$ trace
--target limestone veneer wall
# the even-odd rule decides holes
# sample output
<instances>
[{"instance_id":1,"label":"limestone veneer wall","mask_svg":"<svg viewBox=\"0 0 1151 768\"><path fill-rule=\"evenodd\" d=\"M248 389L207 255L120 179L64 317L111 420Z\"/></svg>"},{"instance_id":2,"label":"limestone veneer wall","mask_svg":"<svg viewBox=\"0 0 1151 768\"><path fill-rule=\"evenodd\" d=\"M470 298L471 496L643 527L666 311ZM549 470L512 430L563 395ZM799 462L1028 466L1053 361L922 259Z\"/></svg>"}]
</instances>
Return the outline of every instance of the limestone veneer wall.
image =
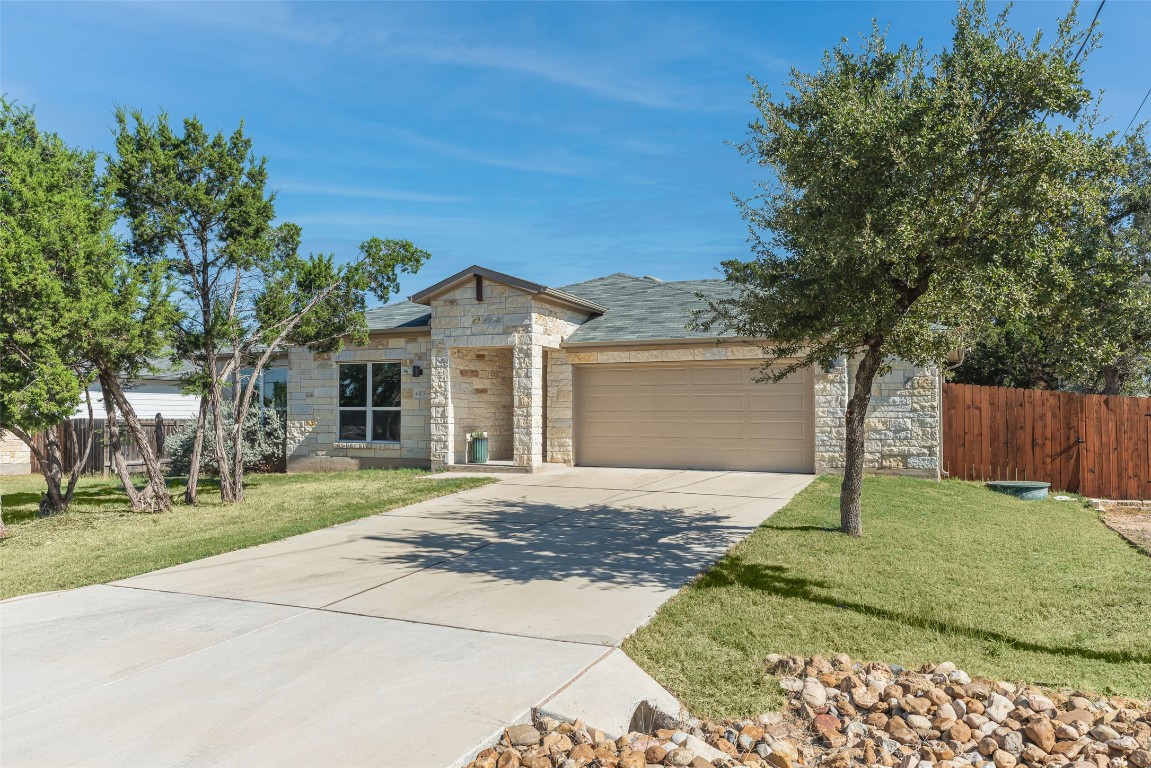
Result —
<instances>
[{"instance_id":1,"label":"limestone veneer wall","mask_svg":"<svg viewBox=\"0 0 1151 768\"><path fill-rule=\"evenodd\" d=\"M590 314L570 310L514 288L485 280L482 302L476 300L474 283L467 281L459 287L432 299L431 348L430 458L433 467L466 461L460 437L471 427L461 422L464 413L471 417L476 396L474 388L454 386L452 359L460 349L507 348L511 356L512 458L519 465L533 465L543 461L545 421L544 410L545 350L558 347L562 340L588 318Z\"/></svg>"},{"instance_id":2,"label":"limestone veneer wall","mask_svg":"<svg viewBox=\"0 0 1151 768\"><path fill-rule=\"evenodd\" d=\"M336 354L315 354L304 347L291 347L288 353L288 404L286 446L288 471L330 471L377 467L406 466L426 467L430 465L429 415L430 401L430 381L428 360L429 338L428 334L373 334L365 347L348 347ZM399 362L401 366L401 440L397 443L345 442L338 440L338 367L339 362ZM423 376L414 378L411 371L415 364L425 369Z\"/></svg>"},{"instance_id":3,"label":"limestone veneer wall","mask_svg":"<svg viewBox=\"0 0 1151 768\"><path fill-rule=\"evenodd\" d=\"M29 474L31 470L31 452L27 445L13 434L7 431L0 430L0 475L14 475Z\"/></svg>"},{"instance_id":4,"label":"limestone veneer wall","mask_svg":"<svg viewBox=\"0 0 1151 768\"><path fill-rule=\"evenodd\" d=\"M468 434L477 431L487 431L489 440L489 458L496 461L513 459L513 421L512 348L481 348L459 347L450 350L450 380L455 423L454 453L462 457L466 456Z\"/></svg>"},{"instance_id":5,"label":"limestone veneer wall","mask_svg":"<svg viewBox=\"0 0 1151 768\"><path fill-rule=\"evenodd\" d=\"M889 372L874 382L871 402L865 424L866 436L865 466L871 471L939 479L941 463L941 375L938 367L917 367L905 361L893 360ZM822 387L817 383L816 398L816 468L818 472L842 472L844 465L845 426L844 417L851 384L847 362L842 358L827 375Z\"/></svg>"}]
</instances>

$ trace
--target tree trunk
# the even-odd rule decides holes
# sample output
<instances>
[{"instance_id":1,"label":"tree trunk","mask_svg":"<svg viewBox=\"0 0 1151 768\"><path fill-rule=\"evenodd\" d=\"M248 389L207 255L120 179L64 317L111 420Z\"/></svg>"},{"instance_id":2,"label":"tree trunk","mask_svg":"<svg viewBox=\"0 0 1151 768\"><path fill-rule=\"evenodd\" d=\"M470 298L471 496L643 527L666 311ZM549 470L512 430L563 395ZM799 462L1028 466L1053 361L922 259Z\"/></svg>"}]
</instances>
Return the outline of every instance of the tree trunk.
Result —
<instances>
[{"instance_id":1,"label":"tree trunk","mask_svg":"<svg viewBox=\"0 0 1151 768\"><path fill-rule=\"evenodd\" d=\"M198 500L198 483L208 409L208 400L205 395L201 395L200 400L199 412L194 436L189 469L189 475L184 495L184 503L194 505Z\"/></svg>"},{"instance_id":2,"label":"tree trunk","mask_svg":"<svg viewBox=\"0 0 1151 768\"><path fill-rule=\"evenodd\" d=\"M105 407L107 415L105 425L106 436L110 463L120 480L123 489L129 500L130 505L133 511L151 511L151 500L148 495L136 488L123 454L120 438L117 410L114 402L105 393Z\"/></svg>"},{"instance_id":3,"label":"tree trunk","mask_svg":"<svg viewBox=\"0 0 1151 768\"><path fill-rule=\"evenodd\" d=\"M68 508L61 489L63 472L61 448L55 427L46 430L45 453L46 462L41 459L40 464L43 475L46 481L47 488L39 504L38 517L46 517L64 512Z\"/></svg>"},{"instance_id":4,"label":"tree trunk","mask_svg":"<svg viewBox=\"0 0 1151 768\"><path fill-rule=\"evenodd\" d=\"M841 531L855 537L862 536L861 498L865 453L865 422L875 376L882 364L883 357L880 344L876 343L867 348L857 367L853 389L845 412L845 467L840 499Z\"/></svg>"},{"instance_id":5,"label":"tree trunk","mask_svg":"<svg viewBox=\"0 0 1151 768\"><path fill-rule=\"evenodd\" d=\"M1117 395L1121 393L1124 385L1124 377L1118 365L1109 365L1103 367L1101 372L1103 377L1104 385L1099 395Z\"/></svg>"},{"instance_id":6,"label":"tree trunk","mask_svg":"<svg viewBox=\"0 0 1151 768\"><path fill-rule=\"evenodd\" d=\"M10 432L27 445L30 451L35 457L48 487L39 503L38 516L48 516L64 511L66 506L61 490L62 466L59 451L59 445L54 429L46 430L45 451L41 451L32 435L12 424L4 424L0 429Z\"/></svg>"},{"instance_id":7,"label":"tree trunk","mask_svg":"<svg viewBox=\"0 0 1151 768\"><path fill-rule=\"evenodd\" d=\"M226 449L227 439L224 425L225 415L223 407L222 395L218 380L214 376L210 385L211 407L214 414L214 448L218 470L221 502L231 503L236 501L230 470L230 463Z\"/></svg>"},{"instance_id":8,"label":"tree trunk","mask_svg":"<svg viewBox=\"0 0 1151 768\"><path fill-rule=\"evenodd\" d=\"M132 406L124 394L118 379L110 372L102 371L100 375L101 385L105 398L105 402L109 403L109 397L124 418L127 428L138 448L144 463L151 495L154 499L156 511L167 511L171 509L172 502L162 467Z\"/></svg>"},{"instance_id":9,"label":"tree trunk","mask_svg":"<svg viewBox=\"0 0 1151 768\"><path fill-rule=\"evenodd\" d=\"M90 393L85 389L85 395L88 413L87 430L88 437L82 453L76 444L76 433L74 425L70 419L67 423L69 432L72 438L73 454L73 467L70 474L68 485L63 494L64 505L70 505L80 476L86 467L87 462L94 440L94 415Z\"/></svg>"}]
</instances>

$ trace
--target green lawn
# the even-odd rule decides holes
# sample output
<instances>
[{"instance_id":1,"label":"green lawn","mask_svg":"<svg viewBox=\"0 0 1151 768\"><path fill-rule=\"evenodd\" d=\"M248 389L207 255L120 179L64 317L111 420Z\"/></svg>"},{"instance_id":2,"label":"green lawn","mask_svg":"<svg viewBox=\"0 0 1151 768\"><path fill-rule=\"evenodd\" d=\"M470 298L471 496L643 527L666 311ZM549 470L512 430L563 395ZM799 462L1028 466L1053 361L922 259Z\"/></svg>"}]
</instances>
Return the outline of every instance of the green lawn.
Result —
<instances>
[{"instance_id":1,"label":"green lawn","mask_svg":"<svg viewBox=\"0 0 1151 768\"><path fill-rule=\"evenodd\" d=\"M330 526L491 482L485 478L428 479L422 470L367 470L357 472L250 476L243 504L222 505L211 488L201 494L202 503L194 507L177 505L171 513L153 514L130 512L115 480L82 479L69 512L60 516L38 519L34 516L44 482L39 476L0 478L4 517L11 535L0 543L0 597L75 587L114 580Z\"/></svg>"},{"instance_id":2,"label":"green lawn","mask_svg":"<svg viewBox=\"0 0 1151 768\"><path fill-rule=\"evenodd\" d=\"M972 674L1138 696L1151 696L1151 562L1101 523L1095 513L1078 502L1023 502L959 480L937 483L901 478L867 477L863 497L864 539L856 540L827 530L838 525L838 481L827 476L816 481L694 585L682 591L624 646L629 654L697 713L716 717L754 715L780 705L777 685L764 674L762 661L769 652L806 655L845 652L854 658L912 665L951 660Z\"/></svg>"}]
</instances>

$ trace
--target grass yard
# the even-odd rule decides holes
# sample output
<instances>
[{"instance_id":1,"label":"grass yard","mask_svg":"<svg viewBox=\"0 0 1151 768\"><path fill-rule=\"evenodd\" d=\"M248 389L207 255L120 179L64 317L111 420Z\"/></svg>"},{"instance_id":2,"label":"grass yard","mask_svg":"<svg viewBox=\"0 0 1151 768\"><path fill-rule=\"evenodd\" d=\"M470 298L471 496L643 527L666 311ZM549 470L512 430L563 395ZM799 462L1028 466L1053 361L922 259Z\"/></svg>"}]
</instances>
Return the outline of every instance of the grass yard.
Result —
<instances>
[{"instance_id":1,"label":"grass yard","mask_svg":"<svg viewBox=\"0 0 1151 768\"><path fill-rule=\"evenodd\" d=\"M756 715L782 703L775 682L764 674L762 660L769 653L810 655L843 652L862 660L880 660L909 666L952 660L971 674L1151 697L1151 561L1102 524L1095 512L1076 502L1023 502L959 480L934 483L903 478L870 477L865 480L863 506L864 539L857 540L826 530L838 526L838 480L828 477L818 479L694 585L682 591L624 646L627 653L697 713L716 717Z\"/></svg>"},{"instance_id":2,"label":"grass yard","mask_svg":"<svg viewBox=\"0 0 1151 768\"><path fill-rule=\"evenodd\" d=\"M11 535L0 543L0 598L110 581L319 529L491 482L485 478L428 479L422 470L366 470L356 472L249 476L245 501L238 505L221 504L212 489L206 487L196 508L178 504L171 513L154 514L130 512L116 481L82 478L69 512L56 517L37 519L34 513L45 482L38 476L0 478L4 519Z\"/></svg>"}]
</instances>

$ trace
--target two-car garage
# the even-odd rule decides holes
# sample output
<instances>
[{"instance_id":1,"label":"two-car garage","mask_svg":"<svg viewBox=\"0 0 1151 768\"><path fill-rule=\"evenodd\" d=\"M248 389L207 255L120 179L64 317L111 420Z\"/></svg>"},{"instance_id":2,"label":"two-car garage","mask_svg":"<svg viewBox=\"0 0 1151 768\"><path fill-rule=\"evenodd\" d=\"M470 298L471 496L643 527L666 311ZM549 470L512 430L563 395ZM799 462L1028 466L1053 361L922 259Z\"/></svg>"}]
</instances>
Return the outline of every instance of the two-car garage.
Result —
<instances>
[{"instance_id":1,"label":"two-car garage","mask_svg":"<svg viewBox=\"0 0 1151 768\"><path fill-rule=\"evenodd\" d=\"M758 382L760 370L755 361L676 362L672 363L596 364L575 366L575 457L577 465L808 472L814 472L814 389L812 372L806 368L777 383Z\"/></svg>"}]
</instances>

